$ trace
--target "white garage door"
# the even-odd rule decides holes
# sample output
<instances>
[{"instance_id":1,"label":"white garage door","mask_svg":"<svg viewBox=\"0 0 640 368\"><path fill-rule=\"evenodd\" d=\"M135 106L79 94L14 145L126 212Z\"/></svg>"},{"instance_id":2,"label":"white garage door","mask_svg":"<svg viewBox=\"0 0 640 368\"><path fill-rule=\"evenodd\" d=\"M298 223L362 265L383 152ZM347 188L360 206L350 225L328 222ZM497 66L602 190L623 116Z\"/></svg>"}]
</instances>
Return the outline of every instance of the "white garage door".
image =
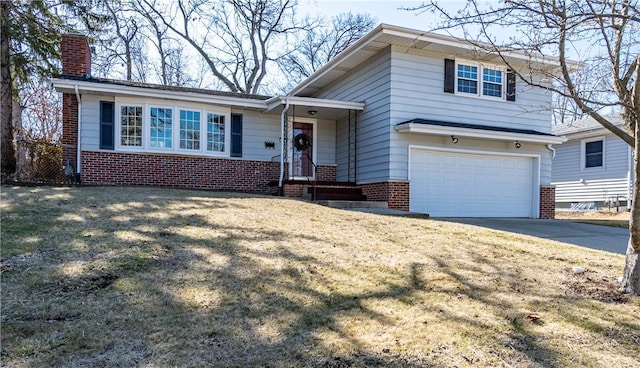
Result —
<instances>
[{"instance_id":1,"label":"white garage door","mask_svg":"<svg viewBox=\"0 0 640 368\"><path fill-rule=\"evenodd\" d=\"M519 157L492 155L457 153L412 149L410 153L410 211L429 214L434 217L532 217L533 180L533 159L528 157Z\"/></svg>"}]
</instances>

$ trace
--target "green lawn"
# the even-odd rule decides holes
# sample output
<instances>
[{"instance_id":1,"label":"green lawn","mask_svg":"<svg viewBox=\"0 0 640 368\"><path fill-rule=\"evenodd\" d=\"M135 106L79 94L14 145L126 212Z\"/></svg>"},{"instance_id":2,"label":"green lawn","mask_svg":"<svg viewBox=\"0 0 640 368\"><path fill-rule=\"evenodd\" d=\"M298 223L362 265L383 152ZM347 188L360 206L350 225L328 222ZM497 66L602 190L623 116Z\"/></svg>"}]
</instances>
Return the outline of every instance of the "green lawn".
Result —
<instances>
[{"instance_id":1,"label":"green lawn","mask_svg":"<svg viewBox=\"0 0 640 368\"><path fill-rule=\"evenodd\" d=\"M622 274L623 256L478 227L418 218L376 215L332 209L301 201L266 196L148 188L87 187L83 188L1 187L1 365L15 367L411 367L640 367L640 299L617 293L617 277ZM587 268L587 273L575 275L570 270L576 264Z\"/></svg>"}]
</instances>

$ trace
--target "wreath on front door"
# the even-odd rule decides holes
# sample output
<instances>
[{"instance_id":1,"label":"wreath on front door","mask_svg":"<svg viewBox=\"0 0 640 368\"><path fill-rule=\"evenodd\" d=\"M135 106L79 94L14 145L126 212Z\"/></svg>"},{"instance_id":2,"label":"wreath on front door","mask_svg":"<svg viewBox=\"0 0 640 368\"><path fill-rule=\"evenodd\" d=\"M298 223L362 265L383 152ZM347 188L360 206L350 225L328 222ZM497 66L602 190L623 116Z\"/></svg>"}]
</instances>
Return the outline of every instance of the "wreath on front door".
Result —
<instances>
[{"instance_id":1,"label":"wreath on front door","mask_svg":"<svg viewBox=\"0 0 640 368\"><path fill-rule=\"evenodd\" d=\"M294 145L297 151L303 151L307 149L311 146L311 137L308 135L304 133L300 133L294 137Z\"/></svg>"}]
</instances>

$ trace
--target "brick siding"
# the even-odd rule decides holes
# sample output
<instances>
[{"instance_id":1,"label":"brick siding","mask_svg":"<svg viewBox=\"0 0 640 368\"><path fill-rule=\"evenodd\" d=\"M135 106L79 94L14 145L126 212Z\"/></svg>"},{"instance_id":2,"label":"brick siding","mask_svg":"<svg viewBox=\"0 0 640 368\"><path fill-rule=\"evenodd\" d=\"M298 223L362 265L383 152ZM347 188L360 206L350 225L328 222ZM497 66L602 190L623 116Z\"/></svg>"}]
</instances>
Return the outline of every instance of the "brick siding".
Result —
<instances>
[{"instance_id":1,"label":"brick siding","mask_svg":"<svg viewBox=\"0 0 640 368\"><path fill-rule=\"evenodd\" d=\"M62 97L62 116L63 122L61 142L63 146L63 160L62 165L65 165L68 160L76 173L77 155L78 131L78 105L76 95L64 93Z\"/></svg>"},{"instance_id":2,"label":"brick siding","mask_svg":"<svg viewBox=\"0 0 640 368\"><path fill-rule=\"evenodd\" d=\"M317 167L316 176L318 181L336 181L337 174L336 172L337 166L335 165L318 165Z\"/></svg>"},{"instance_id":3,"label":"brick siding","mask_svg":"<svg viewBox=\"0 0 640 368\"><path fill-rule=\"evenodd\" d=\"M555 219L555 186L540 186L540 219Z\"/></svg>"},{"instance_id":4,"label":"brick siding","mask_svg":"<svg viewBox=\"0 0 640 368\"><path fill-rule=\"evenodd\" d=\"M409 211L409 181L385 181L387 182L382 182L358 185L363 188L363 194L366 195L368 200L373 201L387 201L389 209L394 209L406 211Z\"/></svg>"},{"instance_id":5,"label":"brick siding","mask_svg":"<svg viewBox=\"0 0 640 368\"><path fill-rule=\"evenodd\" d=\"M97 151L82 151L82 168L81 179L84 184L97 185L142 185L250 192L269 192L267 183L277 177L279 170L279 162L257 161L190 156L151 154L125 153Z\"/></svg>"},{"instance_id":6,"label":"brick siding","mask_svg":"<svg viewBox=\"0 0 640 368\"><path fill-rule=\"evenodd\" d=\"M61 50L62 74L65 75L82 77L91 75L91 51L86 37L78 34L64 34L62 37L60 46Z\"/></svg>"}]
</instances>

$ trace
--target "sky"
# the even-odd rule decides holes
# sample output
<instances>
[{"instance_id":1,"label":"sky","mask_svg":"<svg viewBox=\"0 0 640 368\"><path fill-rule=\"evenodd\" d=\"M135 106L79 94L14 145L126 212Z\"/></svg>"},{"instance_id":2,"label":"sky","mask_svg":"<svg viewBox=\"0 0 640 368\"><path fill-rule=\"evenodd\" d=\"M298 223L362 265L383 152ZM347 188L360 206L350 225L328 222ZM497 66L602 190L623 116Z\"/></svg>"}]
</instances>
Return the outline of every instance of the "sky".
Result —
<instances>
[{"instance_id":1,"label":"sky","mask_svg":"<svg viewBox=\"0 0 640 368\"><path fill-rule=\"evenodd\" d=\"M379 23L384 23L421 30L429 30L438 20L435 15L428 13L417 14L415 12L399 9L403 7L407 8L416 7L423 3L423 1L405 0L299 0L299 6L298 10L299 14L303 14L331 16L346 12L359 13L368 13L377 19ZM440 0L437 2L448 10L455 10L464 7L466 1L462 0Z\"/></svg>"}]
</instances>

